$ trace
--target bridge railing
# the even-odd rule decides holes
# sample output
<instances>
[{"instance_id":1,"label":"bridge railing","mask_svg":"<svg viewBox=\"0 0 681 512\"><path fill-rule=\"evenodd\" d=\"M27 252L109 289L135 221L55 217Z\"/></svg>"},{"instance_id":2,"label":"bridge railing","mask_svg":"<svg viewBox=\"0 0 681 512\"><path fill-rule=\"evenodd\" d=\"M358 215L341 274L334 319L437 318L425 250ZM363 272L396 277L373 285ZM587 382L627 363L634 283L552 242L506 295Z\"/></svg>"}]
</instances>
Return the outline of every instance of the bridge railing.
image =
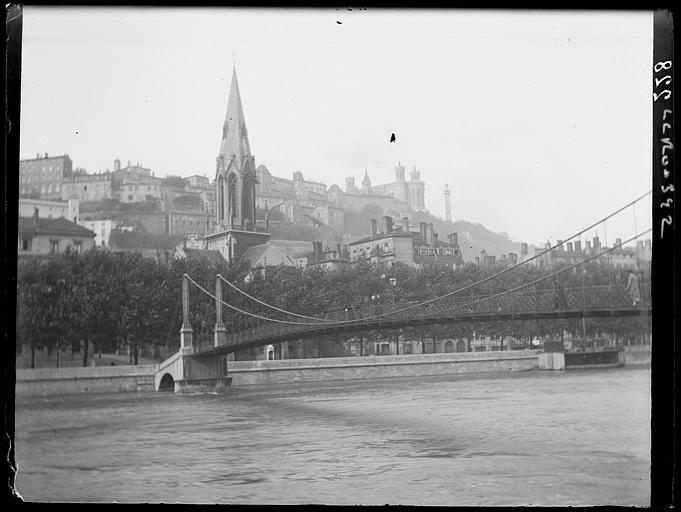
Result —
<instances>
[{"instance_id":1,"label":"bridge railing","mask_svg":"<svg viewBox=\"0 0 681 512\"><path fill-rule=\"evenodd\" d=\"M393 304L375 305L354 309L331 311L316 317L332 322L305 320L301 320L297 323L272 323L264 320L250 319L238 325L228 325L228 336L229 344L240 344L251 341L263 340L285 334L302 334L347 326L365 325L375 328L390 324L397 320L438 318L459 316L466 319L497 314L510 314L600 310L607 309L634 307L632 300L622 286L606 286L525 290L510 293L491 295L454 296L424 304L413 302L404 302ZM212 343L203 342L195 347L202 352L214 349Z\"/></svg>"}]
</instances>

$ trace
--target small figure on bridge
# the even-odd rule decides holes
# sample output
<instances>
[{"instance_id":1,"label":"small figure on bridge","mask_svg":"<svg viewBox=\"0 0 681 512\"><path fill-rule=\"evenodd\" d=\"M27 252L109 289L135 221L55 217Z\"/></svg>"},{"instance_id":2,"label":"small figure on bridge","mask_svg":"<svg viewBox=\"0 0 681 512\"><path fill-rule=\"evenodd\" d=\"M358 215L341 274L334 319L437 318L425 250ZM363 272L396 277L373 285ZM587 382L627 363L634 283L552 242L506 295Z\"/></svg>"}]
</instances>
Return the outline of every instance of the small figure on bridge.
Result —
<instances>
[{"instance_id":1,"label":"small figure on bridge","mask_svg":"<svg viewBox=\"0 0 681 512\"><path fill-rule=\"evenodd\" d=\"M634 270L629 270L627 286L626 287L626 291L632 300L633 302L633 306L637 306L638 302L640 302L640 296L639 279L637 275L632 271Z\"/></svg>"},{"instance_id":2,"label":"small figure on bridge","mask_svg":"<svg viewBox=\"0 0 681 512\"><path fill-rule=\"evenodd\" d=\"M555 290L554 297L554 307L557 309L566 307L566 302L563 287L559 286L556 280L554 278L554 286Z\"/></svg>"}]
</instances>

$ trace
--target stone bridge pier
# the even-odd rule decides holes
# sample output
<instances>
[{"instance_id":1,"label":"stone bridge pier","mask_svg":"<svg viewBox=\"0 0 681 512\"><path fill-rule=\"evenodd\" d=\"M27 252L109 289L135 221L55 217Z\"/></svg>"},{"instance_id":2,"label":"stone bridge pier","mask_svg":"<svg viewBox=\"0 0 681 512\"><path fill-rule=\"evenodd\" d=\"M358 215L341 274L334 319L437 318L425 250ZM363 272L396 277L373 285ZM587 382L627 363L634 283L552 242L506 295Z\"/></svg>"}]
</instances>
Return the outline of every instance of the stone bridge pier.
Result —
<instances>
[{"instance_id":1,"label":"stone bridge pier","mask_svg":"<svg viewBox=\"0 0 681 512\"><path fill-rule=\"evenodd\" d=\"M172 391L179 393L215 391L225 391L230 387L232 378L228 375L228 362L227 355L208 355L202 356L193 353L193 331L189 319L189 282L186 273L183 277L182 296L183 320L180 332L181 347L178 352L160 364L155 376L155 391ZM222 287L220 279L216 277L216 323L214 333L214 343L216 347L225 345L227 343L225 326L222 319Z\"/></svg>"}]
</instances>

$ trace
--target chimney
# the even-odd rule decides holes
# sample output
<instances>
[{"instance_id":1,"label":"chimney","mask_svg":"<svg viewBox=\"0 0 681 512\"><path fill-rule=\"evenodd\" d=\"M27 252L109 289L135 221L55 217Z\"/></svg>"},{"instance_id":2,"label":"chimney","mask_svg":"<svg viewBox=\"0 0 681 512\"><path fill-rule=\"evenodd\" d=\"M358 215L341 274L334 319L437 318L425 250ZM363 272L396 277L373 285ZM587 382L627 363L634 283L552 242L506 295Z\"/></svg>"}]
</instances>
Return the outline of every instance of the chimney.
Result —
<instances>
[{"instance_id":1,"label":"chimney","mask_svg":"<svg viewBox=\"0 0 681 512\"><path fill-rule=\"evenodd\" d=\"M114 162L114 171L116 171L120 170L120 163L121 163L119 159L115 159Z\"/></svg>"},{"instance_id":2,"label":"chimney","mask_svg":"<svg viewBox=\"0 0 681 512\"><path fill-rule=\"evenodd\" d=\"M579 253L582 252L581 241L575 241L574 244L574 248L575 252Z\"/></svg>"},{"instance_id":3,"label":"chimney","mask_svg":"<svg viewBox=\"0 0 681 512\"><path fill-rule=\"evenodd\" d=\"M588 254L592 253L591 252L591 242L587 241L585 241L585 252Z\"/></svg>"},{"instance_id":4,"label":"chimney","mask_svg":"<svg viewBox=\"0 0 681 512\"><path fill-rule=\"evenodd\" d=\"M371 219L371 235L374 236L377 234L377 220L375 219Z\"/></svg>"},{"instance_id":5,"label":"chimney","mask_svg":"<svg viewBox=\"0 0 681 512\"><path fill-rule=\"evenodd\" d=\"M46 151L45 156L46 160L48 158L48 154Z\"/></svg>"},{"instance_id":6,"label":"chimney","mask_svg":"<svg viewBox=\"0 0 681 512\"><path fill-rule=\"evenodd\" d=\"M573 253L573 242L567 242L567 252Z\"/></svg>"},{"instance_id":7,"label":"chimney","mask_svg":"<svg viewBox=\"0 0 681 512\"><path fill-rule=\"evenodd\" d=\"M616 238L615 243L615 245L616 247L621 245L622 241L621 238ZM619 249L621 250L622 248L620 247Z\"/></svg>"},{"instance_id":8,"label":"chimney","mask_svg":"<svg viewBox=\"0 0 681 512\"><path fill-rule=\"evenodd\" d=\"M314 256L315 262L319 262L323 259L322 250L322 242L313 242L313 246Z\"/></svg>"},{"instance_id":9,"label":"chimney","mask_svg":"<svg viewBox=\"0 0 681 512\"><path fill-rule=\"evenodd\" d=\"M600 248L600 242L598 236L594 236L593 239L592 244L594 251L598 251Z\"/></svg>"},{"instance_id":10,"label":"chimney","mask_svg":"<svg viewBox=\"0 0 681 512\"><path fill-rule=\"evenodd\" d=\"M426 224L424 221L420 221L422 222L419 222L419 226L421 239L421 244L426 245L428 241L427 238L427 233Z\"/></svg>"},{"instance_id":11,"label":"chimney","mask_svg":"<svg viewBox=\"0 0 681 512\"><path fill-rule=\"evenodd\" d=\"M557 243L557 251L562 252L564 251L564 249L562 245L562 240L558 240Z\"/></svg>"},{"instance_id":12,"label":"chimney","mask_svg":"<svg viewBox=\"0 0 681 512\"><path fill-rule=\"evenodd\" d=\"M427 227L427 232L428 244L431 245L434 243L433 228L433 224L428 222Z\"/></svg>"},{"instance_id":13,"label":"chimney","mask_svg":"<svg viewBox=\"0 0 681 512\"><path fill-rule=\"evenodd\" d=\"M528 253L528 244L526 243L522 243L521 246L521 257L524 256L526 256Z\"/></svg>"},{"instance_id":14,"label":"chimney","mask_svg":"<svg viewBox=\"0 0 681 512\"><path fill-rule=\"evenodd\" d=\"M402 220L403 226L403 230L407 233L409 233L409 221L408 217L404 216Z\"/></svg>"},{"instance_id":15,"label":"chimney","mask_svg":"<svg viewBox=\"0 0 681 512\"><path fill-rule=\"evenodd\" d=\"M40 158L40 154L38 153L36 153L36 159L39 159Z\"/></svg>"},{"instance_id":16,"label":"chimney","mask_svg":"<svg viewBox=\"0 0 681 512\"><path fill-rule=\"evenodd\" d=\"M383 218L384 230L384 234L387 234L391 232L393 228L393 221L392 217L388 216L384 216Z\"/></svg>"}]
</instances>

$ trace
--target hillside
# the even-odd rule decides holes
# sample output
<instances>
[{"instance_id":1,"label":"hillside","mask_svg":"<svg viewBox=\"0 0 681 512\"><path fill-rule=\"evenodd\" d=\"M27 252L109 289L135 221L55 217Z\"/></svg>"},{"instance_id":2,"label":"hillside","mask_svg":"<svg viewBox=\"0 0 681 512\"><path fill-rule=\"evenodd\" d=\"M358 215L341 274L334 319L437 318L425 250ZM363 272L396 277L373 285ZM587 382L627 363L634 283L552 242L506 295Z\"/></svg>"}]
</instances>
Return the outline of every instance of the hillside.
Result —
<instances>
[{"instance_id":1,"label":"hillside","mask_svg":"<svg viewBox=\"0 0 681 512\"><path fill-rule=\"evenodd\" d=\"M433 224L433 229L439 236L439 240L446 241L449 233L459 233L459 244L464 260L471 263L475 256L479 256L481 250L485 250L488 255L500 256L512 252L520 254L521 244L511 241L506 234L492 232L481 224L467 221L450 222L434 216L427 212L410 212L409 217L410 231L418 231L418 223L422 221ZM347 212L345 218L345 230L353 239L368 235L370 231L370 219L374 218L380 221L384 213L381 209L375 206L368 206L359 211ZM401 217L394 212L388 212L393 218L395 223L401 223Z\"/></svg>"}]
</instances>

